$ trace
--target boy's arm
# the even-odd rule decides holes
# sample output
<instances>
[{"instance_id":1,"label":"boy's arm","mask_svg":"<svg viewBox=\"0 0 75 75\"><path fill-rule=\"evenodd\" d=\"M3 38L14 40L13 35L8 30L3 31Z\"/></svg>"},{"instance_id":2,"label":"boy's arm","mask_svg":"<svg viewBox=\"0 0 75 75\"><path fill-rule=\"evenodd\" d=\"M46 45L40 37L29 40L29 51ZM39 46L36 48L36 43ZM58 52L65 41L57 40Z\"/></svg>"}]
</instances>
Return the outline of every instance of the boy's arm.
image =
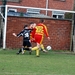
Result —
<instances>
[{"instance_id":1,"label":"boy's arm","mask_svg":"<svg viewBox=\"0 0 75 75\"><path fill-rule=\"evenodd\" d=\"M44 25L43 24L44 29L44 33L45 33L48 38L49 36L48 31L46 26Z\"/></svg>"},{"instance_id":2,"label":"boy's arm","mask_svg":"<svg viewBox=\"0 0 75 75\"><path fill-rule=\"evenodd\" d=\"M44 24L43 27L44 25L44 32L46 35L48 39L49 41L50 39L47 28Z\"/></svg>"},{"instance_id":3,"label":"boy's arm","mask_svg":"<svg viewBox=\"0 0 75 75\"><path fill-rule=\"evenodd\" d=\"M22 32L23 32L22 30L19 34L13 33L12 34L13 36L18 37L22 36Z\"/></svg>"}]
</instances>

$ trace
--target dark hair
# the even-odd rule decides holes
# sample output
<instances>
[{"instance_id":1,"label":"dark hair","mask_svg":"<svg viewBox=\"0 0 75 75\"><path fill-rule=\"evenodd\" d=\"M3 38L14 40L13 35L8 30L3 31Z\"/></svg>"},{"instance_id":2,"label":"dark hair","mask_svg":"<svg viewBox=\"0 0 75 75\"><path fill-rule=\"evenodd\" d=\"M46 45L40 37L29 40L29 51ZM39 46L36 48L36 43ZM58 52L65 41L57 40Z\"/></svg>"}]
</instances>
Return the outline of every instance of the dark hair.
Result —
<instances>
[{"instance_id":1,"label":"dark hair","mask_svg":"<svg viewBox=\"0 0 75 75\"><path fill-rule=\"evenodd\" d=\"M34 22L30 22L30 24L34 24Z\"/></svg>"},{"instance_id":2,"label":"dark hair","mask_svg":"<svg viewBox=\"0 0 75 75\"><path fill-rule=\"evenodd\" d=\"M28 25L25 25L24 28L28 27Z\"/></svg>"}]
</instances>

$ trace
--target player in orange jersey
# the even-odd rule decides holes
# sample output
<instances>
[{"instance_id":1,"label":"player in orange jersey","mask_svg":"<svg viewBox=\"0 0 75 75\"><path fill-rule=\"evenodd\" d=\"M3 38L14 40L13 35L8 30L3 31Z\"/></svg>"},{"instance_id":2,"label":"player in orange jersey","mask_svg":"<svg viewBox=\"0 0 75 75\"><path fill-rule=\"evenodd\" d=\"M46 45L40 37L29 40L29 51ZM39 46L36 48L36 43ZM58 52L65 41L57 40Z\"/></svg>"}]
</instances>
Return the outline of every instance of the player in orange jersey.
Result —
<instances>
[{"instance_id":1,"label":"player in orange jersey","mask_svg":"<svg viewBox=\"0 0 75 75\"><path fill-rule=\"evenodd\" d=\"M34 37L35 33L35 28L33 28L33 30L31 32L30 36L31 42L37 43L36 42ZM43 44L41 44L41 46L40 50L46 53L48 52L46 51ZM37 46L36 46L32 48L32 50L36 50L37 48ZM33 24L33 26L34 26L34 25Z\"/></svg>"},{"instance_id":2,"label":"player in orange jersey","mask_svg":"<svg viewBox=\"0 0 75 75\"><path fill-rule=\"evenodd\" d=\"M48 39L49 40L50 40L49 33L48 35L47 27L43 24L44 20L43 19L39 21L41 22L39 24L35 26L33 33L34 34L33 37L34 37L36 44L37 42L37 47L36 48L32 48L32 50L36 49L36 56L39 56L39 51L41 47L41 46L44 36L45 33Z\"/></svg>"}]
</instances>

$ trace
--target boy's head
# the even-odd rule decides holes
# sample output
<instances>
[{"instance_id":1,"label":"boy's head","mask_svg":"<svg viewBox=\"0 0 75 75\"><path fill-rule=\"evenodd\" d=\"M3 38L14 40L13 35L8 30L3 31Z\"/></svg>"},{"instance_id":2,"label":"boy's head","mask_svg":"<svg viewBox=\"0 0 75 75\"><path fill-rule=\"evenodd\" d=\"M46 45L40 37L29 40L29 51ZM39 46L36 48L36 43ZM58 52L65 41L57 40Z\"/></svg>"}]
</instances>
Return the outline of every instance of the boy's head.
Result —
<instances>
[{"instance_id":1,"label":"boy's head","mask_svg":"<svg viewBox=\"0 0 75 75\"><path fill-rule=\"evenodd\" d=\"M25 24L24 29L28 29L28 25L26 25Z\"/></svg>"},{"instance_id":2,"label":"boy's head","mask_svg":"<svg viewBox=\"0 0 75 75\"><path fill-rule=\"evenodd\" d=\"M32 22L30 23L30 27L31 29L35 28L36 24L37 23Z\"/></svg>"}]
</instances>

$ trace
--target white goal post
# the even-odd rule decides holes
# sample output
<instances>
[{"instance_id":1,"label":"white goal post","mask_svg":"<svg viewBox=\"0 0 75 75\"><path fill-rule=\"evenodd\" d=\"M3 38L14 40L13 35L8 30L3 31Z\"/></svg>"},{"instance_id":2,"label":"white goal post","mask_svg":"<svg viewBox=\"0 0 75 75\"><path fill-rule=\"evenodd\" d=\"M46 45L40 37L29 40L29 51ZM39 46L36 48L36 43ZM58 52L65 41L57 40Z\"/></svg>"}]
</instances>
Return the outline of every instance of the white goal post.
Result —
<instances>
[{"instance_id":1,"label":"white goal post","mask_svg":"<svg viewBox=\"0 0 75 75\"><path fill-rule=\"evenodd\" d=\"M47 11L59 11L57 12L61 11L62 12L73 13L71 14L75 13L75 11L62 10L54 9L41 8L33 7L21 6L10 5L6 5L5 8L5 16L4 18L2 14L2 16L5 20L4 26L3 37L3 49L7 48L6 47L6 33L7 21L7 11L8 13L7 9L10 7L13 8L17 8L30 9L35 9ZM0 14L1 14L1 13L0 12Z\"/></svg>"}]
</instances>

